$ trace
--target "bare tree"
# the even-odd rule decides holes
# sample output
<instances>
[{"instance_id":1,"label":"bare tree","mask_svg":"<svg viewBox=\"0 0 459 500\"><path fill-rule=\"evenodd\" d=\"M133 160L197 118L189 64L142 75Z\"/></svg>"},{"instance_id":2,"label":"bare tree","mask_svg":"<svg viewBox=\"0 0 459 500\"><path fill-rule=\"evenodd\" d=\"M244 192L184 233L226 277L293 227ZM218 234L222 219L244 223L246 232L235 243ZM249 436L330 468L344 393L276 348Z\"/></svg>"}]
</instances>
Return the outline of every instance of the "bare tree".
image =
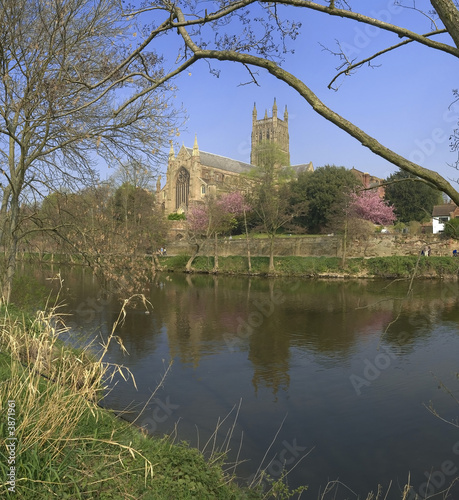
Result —
<instances>
[{"instance_id":1,"label":"bare tree","mask_svg":"<svg viewBox=\"0 0 459 500\"><path fill-rule=\"evenodd\" d=\"M137 161L131 161L127 163L121 163L116 169L111 178L115 186L119 187L124 184L128 184L136 188L146 189L150 191L154 191L154 182L157 178L156 173L152 171L149 165L145 165Z\"/></svg>"},{"instance_id":2,"label":"bare tree","mask_svg":"<svg viewBox=\"0 0 459 500\"><path fill-rule=\"evenodd\" d=\"M431 0L430 4L434 11L422 11L428 27L423 33L354 11L351 0L330 0L319 2L307 0L283 0L276 2L265 0L240 0L210 3L192 2L172 2L159 0L145 3L142 9L131 14L156 16L157 26L149 35L145 42L147 46L159 35L174 29L181 36L182 44L176 66L161 81L172 78L200 60L235 61L247 68L250 79L256 83L256 69L263 69L298 92L316 112L349 134L374 153L400 168L433 184L459 204L459 192L441 175L414 162L383 145L375 138L336 112L319 99L306 82L281 67L282 55L288 48L289 40L293 46L300 28L294 8L305 12L314 11L324 16L336 17L373 27L384 32L392 33L399 37L397 42L383 50L359 60L348 60L341 49L336 54L342 58L342 66L337 76L351 74L353 70L373 61L383 54L397 50L409 43L421 44L432 50L447 54L454 58L459 56L459 13L457 1L449 0ZM416 11L416 3L412 2L405 6ZM287 19L281 18L281 12L287 15ZM394 2L398 7L404 2Z\"/></svg>"},{"instance_id":3,"label":"bare tree","mask_svg":"<svg viewBox=\"0 0 459 500\"><path fill-rule=\"evenodd\" d=\"M135 26L125 18L117 0L49 0L1 0L0 5L0 163L2 175L0 217L0 244L6 255L0 275L1 301L8 302L16 263L16 254L22 234L21 204L25 203L27 197L40 197L62 186L72 187L93 182L97 175L94 169L99 158L112 166L133 162L155 165L167 134L175 126L176 114L170 104L171 95L165 86L161 86L162 93L143 92L162 77L158 56L144 48L140 54L131 47L136 35Z\"/></svg>"},{"instance_id":4,"label":"bare tree","mask_svg":"<svg viewBox=\"0 0 459 500\"><path fill-rule=\"evenodd\" d=\"M151 281L151 272L155 270L154 251L164 244L167 232L167 224L161 209L155 202L152 194L145 190L127 185L114 192L107 183L96 187L88 187L76 193L55 192L47 196L37 211L36 215L23 208L24 212L29 214L28 221L24 220L22 231L24 237L22 245L33 249L64 254L72 260L74 256L91 267L104 289L125 296L129 296L145 290ZM127 199L117 196L123 188L129 192ZM34 229L39 225L55 230L39 232Z\"/></svg>"}]
</instances>

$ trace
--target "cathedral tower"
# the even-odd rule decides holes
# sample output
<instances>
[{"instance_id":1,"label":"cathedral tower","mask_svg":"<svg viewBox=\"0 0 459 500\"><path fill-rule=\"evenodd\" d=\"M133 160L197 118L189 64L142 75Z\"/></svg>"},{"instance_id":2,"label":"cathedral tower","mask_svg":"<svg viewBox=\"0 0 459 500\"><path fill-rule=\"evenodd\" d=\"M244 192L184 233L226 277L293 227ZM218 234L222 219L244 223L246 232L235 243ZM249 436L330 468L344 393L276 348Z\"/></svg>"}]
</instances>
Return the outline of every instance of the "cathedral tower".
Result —
<instances>
[{"instance_id":1,"label":"cathedral tower","mask_svg":"<svg viewBox=\"0 0 459 500\"><path fill-rule=\"evenodd\" d=\"M287 156L288 164L290 164L289 144L288 121L287 105L285 108L284 115L284 120L278 119L277 112L278 114L276 99L274 99L271 118L268 117L267 111L265 111L265 115L263 119L259 120L257 118L257 112L255 103L253 108L252 119L251 155L250 161L252 165L257 165L256 149L259 144L264 141L276 143L279 147Z\"/></svg>"}]
</instances>

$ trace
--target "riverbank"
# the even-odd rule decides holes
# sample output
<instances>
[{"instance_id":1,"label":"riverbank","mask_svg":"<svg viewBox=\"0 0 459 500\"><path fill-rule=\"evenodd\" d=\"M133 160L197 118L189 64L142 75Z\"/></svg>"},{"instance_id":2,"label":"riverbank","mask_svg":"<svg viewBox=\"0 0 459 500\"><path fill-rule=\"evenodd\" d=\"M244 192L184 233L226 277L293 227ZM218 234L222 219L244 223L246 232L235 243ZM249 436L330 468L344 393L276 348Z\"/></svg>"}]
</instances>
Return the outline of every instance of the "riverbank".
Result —
<instances>
[{"instance_id":1,"label":"riverbank","mask_svg":"<svg viewBox=\"0 0 459 500\"><path fill-rule=\"evenodd\" d=\"M269 257L252 257L250 272L247 257L235 256L219 257L218 274L230 274L272 276L282 276L304 278L382 278L386 279L407 278L424 278L457 279L459 275L459 258L445 257L401 256L365 258L349 258L343 267L342 258L332 257L274 257L274 263L275 269L274 273L270 273L268 268L269 262ZM161 270L169 272L184 272L189 256L185 255L178 255L171 257L160 257ZM214 258L200 256L193 261L193 272L202 273L214 273Z\"/></svg>"},{"instance_id":2,"label":"riverbank","mask_svg":"<svg viewBox=\"0 0 459 500\"><path fill-rule=\"evenodd\" d=\"M183 443L175 444L170 437L151 437L97 405L112 373L123 373L124 377L130 378L129 372L117 366L109 366L101 362L105 347L98 358L88 352L68 348L58 340L65 327L54 310L46 314L42 312L33 317L2 311L0 323L0 433L5 444L0 450L0 488L2 496L23 499L46 498L150 499L158 500L175 498L179 499L228 500L264 498L262 492L238 487L232 474L234 467L225 468L223 454L214 453L209 457Z\"/></svg>"},{"instance_id":3,"label":"riverbank","mask_svg":"<svg viewBox=\"0 0 459 500\"><path fill-rule=\"evenodd\" d=\"M194 259L191 272L200 273L230 275L242 275L292 277L308 279L331 278L343 279L368 278L396 279L400 278L413 279L457 279L459 275L459 258L450 256L430 256L413 255L405 256L372 257L368 258L360 257L347 258L344 266L340 257L324 257L280 256L274 257L274 272L269 272L269 257L255 256L251 257L251 265L250 270L248 258L244 256L219 256L219 269L215 272L214 258L210 256L199 256ZM188 253L170 256L155 256L156 263L152 266L152 255L138 256L134 265L149 271L155 267L155 271L172 272L186 272L186 265L189 259ZM37 261L50 266L67 265L88 266L77 256L72 256L64 254L45 254ZM36 263L38 255L26 254L19 259L25 263Z\"/></svg>"}]
</instances>

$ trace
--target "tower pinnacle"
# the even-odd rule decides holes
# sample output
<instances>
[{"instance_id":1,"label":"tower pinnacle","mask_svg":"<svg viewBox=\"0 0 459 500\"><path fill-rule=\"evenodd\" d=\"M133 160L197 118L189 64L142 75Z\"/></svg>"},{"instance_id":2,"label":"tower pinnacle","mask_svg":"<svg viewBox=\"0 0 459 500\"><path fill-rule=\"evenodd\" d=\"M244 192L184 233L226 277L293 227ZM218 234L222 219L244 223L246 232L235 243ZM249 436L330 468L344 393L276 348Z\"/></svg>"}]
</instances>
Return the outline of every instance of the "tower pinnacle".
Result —
<instances>
[{"instance_id":1,"label":"tower pinnacle","mask_svg":"<svg viewBox=\"0 0 459 500\"><path fill-rule=\"evenodd\" d=\"M277 107L276 98L274 98L274 102L272 110L272 114L273 118L276 117L277 119L277 113L278 109Z\"/></svg>"},{"instance_id":2,"label":"tower pinnacle","mask_svg":"<svg viewBox=\"0 0 459 500\"><path fill-rule=\"evenodd\" d=\"M194 142L192 156L199 156L199 149L197 139L197 134L195 134L195 140Z\"/></svg>"}]
</instances>

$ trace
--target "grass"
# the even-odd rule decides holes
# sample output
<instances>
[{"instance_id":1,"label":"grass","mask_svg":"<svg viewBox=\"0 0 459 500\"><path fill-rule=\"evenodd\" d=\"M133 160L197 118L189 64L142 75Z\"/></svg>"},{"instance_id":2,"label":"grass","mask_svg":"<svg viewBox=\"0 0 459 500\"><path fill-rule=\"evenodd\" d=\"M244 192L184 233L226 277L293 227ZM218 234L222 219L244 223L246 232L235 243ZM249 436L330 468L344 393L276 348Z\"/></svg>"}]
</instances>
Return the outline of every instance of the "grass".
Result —
<instances>
[{"instance_id":1,"label":"grass","mask_svg":"<svg viewBox=\"0 0 459 500\"><path fill-rule=\"evenodd\" d=\"M323 236L316 234L305 234L307 233L301 234L280 233L276 235L276 239L283 238L313 238ZM269 238L268 234L264 233L250 233L250 239L267 239ZM233 235L231 239L239 239L246 240L247 238L245 234Z\"/></svg>"},{"instance_id":2,"label":"grass","mask_svg":"<svg viewBox=\"0 0 459 500\"><path fill-rule=\"evenodd\" d=\"M274 258L275 268L275 275L297 277L339 277L400 278L411 278L414 272L416 277L439 278L450 277L457 278L459 274L459 258L447 257L433 257L403 256L379 257L366 259L362 258L348 258L343 268L341 258L335 257L308 257L286 256ZM248 274L248 257L238 256L223 257L219 256L219 274ZM160 261L166 271L183 272L188 259L187 254L168 257L162 257ZM198 256L193 263L193 272L212 273L214 266L214 257ZM252 274L268 275L269 257L251 257Z\"/></svg>"},{"instance_id":3,"label":"grass","mask_svg":"<svg viewBox=\"0 0 459 500\"><path fill-rule=\"evenodd\" d=\"M422 277L433 277L437 278L448 277L458 277L459 273L459 259L451 257L429 257L403 256L372 258L365 261L365 265L368 271L368 274L380 277L411 277L416 271L416 275Z\"/></svg>"}]
</instances>

